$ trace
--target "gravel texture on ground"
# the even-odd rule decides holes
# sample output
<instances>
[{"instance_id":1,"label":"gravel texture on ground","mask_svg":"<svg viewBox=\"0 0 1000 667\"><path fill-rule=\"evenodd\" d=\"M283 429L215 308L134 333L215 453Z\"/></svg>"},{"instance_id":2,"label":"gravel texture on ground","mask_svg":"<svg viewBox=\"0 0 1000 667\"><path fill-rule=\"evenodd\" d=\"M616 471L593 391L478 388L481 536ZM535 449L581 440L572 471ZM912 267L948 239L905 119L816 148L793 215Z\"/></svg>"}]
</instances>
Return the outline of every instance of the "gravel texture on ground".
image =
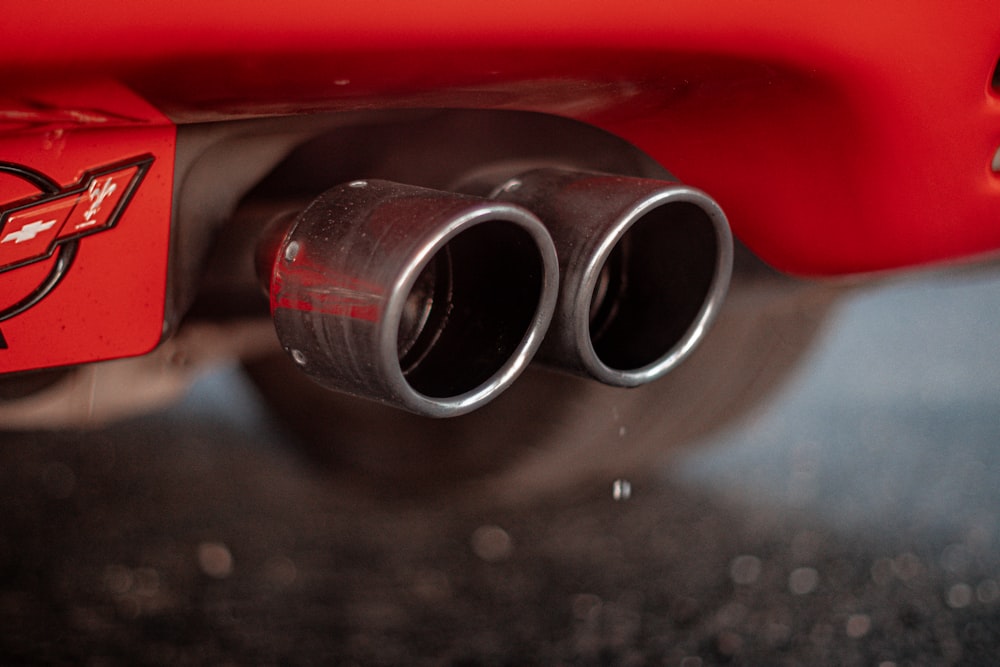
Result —
<instances>
[{"instance_id":1,"label":"gravel texture on ground","mask_svg":"<svg viewBox=\"0 0 1000 667\"><path fill-rule=\"evenodd\" d=\"M988 525L932 540L888 527L884 535L865 538L841 534L811 515L779 506L739 506L685 483L632 478L630 498L615 500L613 480L516 507L493 507L467 495L464 500L386 500L360 494L304 463L292 449L213 421L147 418L93 433L3 434L0 462L0 646L4 664L183 664L672 665L883 665L992 664L1000 639L1000 567Z\"/></svg>"},{"instance_id":2,"label":"gravel texture on ground","mask_svg":"<svg viewBox=\"0 0 1000 667\"><path fill-rule=\"evenodd\" d=\"M1000 447L1000 356L996 355L1000 307L1000 275L995 271L917 280L854 298L797 375L769 405L711 441L687 448L665 470L651 454L676 447L677 427L636 436L635 415L608 404L574 432L513 413L488 433L522 451L517 434L546 427L561 436L562 456L532 477L485 477L459 490L415 432L411 455L424 490L407 496L383 477L381 487L363 484L332 462L324 468L269 423L244 382L206 379L180 408L100 430L0 435L0 664L114 665L715 665L995 665L1000 654ZM604 443L614 455L635 452L629 474L607 475L590 459ZM499 495L495 480L531 481ZM575 447L573 433L596 447ZM735 300L755 313L754 298Z\"/></svg>"}]
</instances>

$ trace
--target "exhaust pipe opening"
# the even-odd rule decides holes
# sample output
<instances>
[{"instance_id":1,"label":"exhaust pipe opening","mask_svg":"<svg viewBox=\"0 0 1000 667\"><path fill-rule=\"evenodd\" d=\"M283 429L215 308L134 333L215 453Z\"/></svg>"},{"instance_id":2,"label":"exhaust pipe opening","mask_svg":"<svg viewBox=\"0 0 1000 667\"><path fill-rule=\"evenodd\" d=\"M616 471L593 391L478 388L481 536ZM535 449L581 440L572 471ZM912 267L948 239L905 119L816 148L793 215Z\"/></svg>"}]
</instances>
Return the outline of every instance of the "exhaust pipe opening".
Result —
<instances>
[{"instance_id":1,"label":"exhaust pipe opening","mask_svg":"<svg viewBox=\"0 0 1000 667\"><path fill-rule=\"evenodd\" d=\"M327 191L285 225L277 243L273 232L262 237L258 252L272 259L264 262L276 331L284 348L305 373L324 386L434 417L456 416L472 410L495 398L523 371L539 346L553 313L557 294L558 272L555 250L546 229L530 212L513 205L372 179L345 184Z\"/></svg>"},{"instance_id":2,"label":"exhaust pipe opening","mask_svg":"<svg viewBox=\"0 0 1000 667\"><path fill-rule=\"evenodd\" d=\"M444 399L472 391L502 370L530 330L543 291L545 271L544 261L530 233L518 225L499 219L470 228L451 239L424 266L403 302L396 342L400 369L408 384L416 391L431 398Z\"/></svg>"},{"instance_id":3,"label":"exhaust pipe opening","mask_svg":"<svg viewBox=\"0 0 1000 667\"><path fill-rule=\"evenodd\" d=\"M589 337L598 362L615 371L629 373L655 364L682 342L708 299L719 254L719 244L711 222L703 209L687 201L662 205L644 214L631 225L615 245L597 275L589 305Z\"/></svg>"},{"instance_id":4,"label":"exhaust pipe opening","mask_svg":"<svg viewBox=\"0 0 1000 667\"><path fill-rule=\"evenodd\" d=\"M537 358L544 363L616 386L637 386L661 377L687 357L704 336L725 295L731 272L733 250L731 233L722 210L706 193L679 183L556 169L537 169L509 180L491 194L495 199L523 206L535 212L547 227L556 246L560 265L560 296L550 333Z\"/></svg>"}]
</instances>

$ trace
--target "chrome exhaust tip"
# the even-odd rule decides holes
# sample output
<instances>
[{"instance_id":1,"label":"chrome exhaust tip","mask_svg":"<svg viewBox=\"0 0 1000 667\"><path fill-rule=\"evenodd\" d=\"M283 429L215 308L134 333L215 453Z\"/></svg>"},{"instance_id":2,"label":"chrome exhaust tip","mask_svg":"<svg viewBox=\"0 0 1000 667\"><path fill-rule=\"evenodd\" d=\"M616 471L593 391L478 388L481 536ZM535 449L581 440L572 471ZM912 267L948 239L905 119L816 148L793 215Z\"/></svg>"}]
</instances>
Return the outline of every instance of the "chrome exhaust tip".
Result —
<instances>
[{"instance_id":1,"label":"chrome exhaust tip","mask_svg":"<svg viewBox=\"0 0 1000 667\"><path fill-rule=\"evenodd\" d=\"M685 359L704 337L725 296L732 271L733 243L726 217L716 202L702 191L680 183L557 169L536 169L509 180L492 192L491 199L523 206L537 215L549 230L556 247L560 268L559 299L549 334L537 357L541 362L575 374L588 376L611 385L633 387L658 379Z\"/></svg>"},{"instance_id":2,"label":"chrome exhaust tip","mask_svg":"<svg viewBox=\"0 0 1000 667\"><path fill-rule=\"evenodd\" d=\"M282 346L303 371L323 386L434 417L457 416L478 408L501 394L525 368L540 345L555 310L558 280L557 254L547 231L534 215L516 205L377 180L341 184L324 193L285 225L277 242L262 240L273 321Z\"/></svg>"}]
</instances>

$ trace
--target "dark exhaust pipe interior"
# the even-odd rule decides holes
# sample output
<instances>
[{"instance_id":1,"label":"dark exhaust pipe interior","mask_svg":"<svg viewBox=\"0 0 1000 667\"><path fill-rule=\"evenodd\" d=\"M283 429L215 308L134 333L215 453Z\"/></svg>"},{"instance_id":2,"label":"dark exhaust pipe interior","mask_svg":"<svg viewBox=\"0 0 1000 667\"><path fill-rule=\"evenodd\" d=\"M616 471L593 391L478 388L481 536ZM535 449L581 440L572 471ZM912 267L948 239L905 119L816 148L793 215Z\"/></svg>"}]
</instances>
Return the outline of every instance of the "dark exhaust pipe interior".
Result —
<instances>
[{"instance_id":1,"label":"dark exhaust pipe interior","mask_svg":"<svg viewBox=\"0 0 1000 667\"><path fill-rule=\"evenodd\" d=\"M260 247L276 330L283 347L301 369L322 385L433 417L457 416L483 405L508 387L527 365L542 340L555 308L558 278L556 253L547 231L531 213L516 205L371 179L340 185L323 194L298 214L280 216Z\"/></svg>"},{"instance_id":2,"label":"dark exhaust pipe interior","mask_svg":"<svg viewBox=\"0 0 1000 667\"><path fill-rule=\"evenodd\" d=\"M733 251L731 234L722 210L706 193L679 183L555 169L538 169L509 180L492 193L495 200L521 205L538 215L550 232L556 246L560 268L560 289L555 318L537 359L552 366L618 386L635 386L657 379L681 362L704 336L723 299L730 279Z\"/></svg>"}]
</instances>

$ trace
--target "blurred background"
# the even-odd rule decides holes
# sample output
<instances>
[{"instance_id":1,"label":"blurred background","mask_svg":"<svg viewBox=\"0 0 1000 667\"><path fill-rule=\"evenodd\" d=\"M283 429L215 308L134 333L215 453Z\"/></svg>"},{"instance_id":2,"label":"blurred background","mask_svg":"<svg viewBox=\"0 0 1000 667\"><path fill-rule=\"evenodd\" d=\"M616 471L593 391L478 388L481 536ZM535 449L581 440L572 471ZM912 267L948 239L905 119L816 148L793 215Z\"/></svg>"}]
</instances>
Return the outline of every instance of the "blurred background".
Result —
<instances>
[{"instance_id":1,"label":"blurred background","mask_svg":"<svg viewBox=\"0 0 1000 667\"><path fill-rule=\"evenodd\" d=\"M653 402L592 414L604 450L622 453L596 465L579 432L554 427L542 413L489 425L515 441L523 430L544 430L568 452L542 465L521 465L517 474L480 473L463 486L439 459L454 451L411 442L407 455L422 472L415 486L373 464L344 465L358 456L320 459L270 415L252 383L234 366L203 376L180 404L160 412L85 432L0 433L0 653L3 664L302 664L609 665L814 664L903 665L995 664L1000 634L1000 268L920 275L872 287L842 289L791 369L767 385L766 400L749 402L711 427L673 438L670 420L642 430L629 418L658 410ZM316 415L335 433L344 412ZM755 345L740 353L767 363L766 351ZM532 441L517 460L538 458ZM486 466L512 467L503 457ZM751 298L733 307L756 308Z\"/></svg>"}]
</instances>

